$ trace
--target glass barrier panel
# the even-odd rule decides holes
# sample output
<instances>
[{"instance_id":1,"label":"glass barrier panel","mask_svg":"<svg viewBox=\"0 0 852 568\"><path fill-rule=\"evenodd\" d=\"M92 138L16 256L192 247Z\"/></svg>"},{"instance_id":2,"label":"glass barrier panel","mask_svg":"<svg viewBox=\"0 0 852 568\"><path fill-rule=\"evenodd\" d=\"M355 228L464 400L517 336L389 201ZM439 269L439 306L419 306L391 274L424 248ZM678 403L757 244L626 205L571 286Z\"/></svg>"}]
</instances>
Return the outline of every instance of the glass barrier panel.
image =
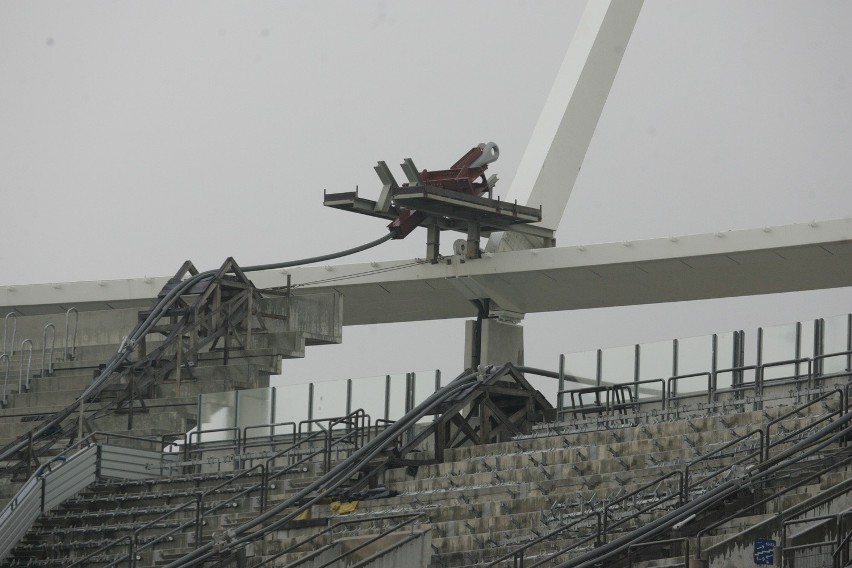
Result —
<instances>
[{"instance_id":1,"label":"glass barrier panel","mask_svg":"<svg viewBox=\"0 0 852 568\"><path fill-rule=\"evenodd\" d=\"M638 400L646 400L650 399L655 400L659 400L662 398L664 385L667 377L656 377L656 379L662 379L662 381L652 380L652 382L635 385L632 388Z\"/></svg>"},{"instance_id":2,"label":"glass barrier panel","mask_svg":"<svg viewBox=\"0 0 852 568\"><path fill-rule=\"evenodd\" d=\"M414 406L417 406L425 400L435 392L435 381L437 371L431 370L429 371L420 371L413 373L415 382L414 397ZM420 420L420 422L430 422L435 418L432 416L427 416Z\"/></svg>"},{"instance_id":3,"label":"glass barrier panel","mask_svg":"<svg viewBox=\"0 0 852 568\"><path fill-rule=\"evenodd\" d=\"M797 326L793 323L762 328L761 343L761 363L763 364L795 359L797 346ZM791 377L795 374L795 369L789 365L781 365L781 366L765 368L763 376L764 380L768 380Z\"/></svg>"},{"instance_id":4,"label":"glass barrier panel","mask_svg":"<svg viewBox=\"0 0 852 568\"><path fill-rule=\"evenodd\" d=\"M670 393L671 396L692 395L698 393L707 393L709 387L707 374L693 377L687 377L679 379L670 384L674 392ZM689 375L694 373L682 373L685 375ZM720 375L720 382L722 379ZM670 383L666 382L668 386Z\"/></svg>"},{"instance_id":5,"label":"glass barrier panel","mask_svg":"<svg viewBox=\"0 0 852 568\"><path fill-rule=\"evenodd\" d=\"M718 333L717 336L716 369L722 370L731 368L735 366L734 351L734 332ZM733 372L725 372L716 376L716 389L727 389L732 387L735 375ZM744 381L748 382L753 380L754 376L752 372L746 372L742 375ZM754 364L755 360L754 355L756 350L752 348L751 350L752 358L750 363L747 357L744 365ZM756 334L752 334L752 338L756 347ZM746 348L748 354L748 343ZM748 336L745 340L748 342Z\"/></svg>"},{"instance_id":6,"label":"glass barrier panel","mask_svg":"<svg viewBox=\"0 0 852 568\"><path fill-rule=\"evenodd\" d=\"M406 377L406 373L398 373L390 375L390 388L389 399L390 403L388 420L396 420L402 417L405 413Z\"/></svg>"},{"instance_id":7,"label":"glass barrier panel","mask_svg":"<svg viewBox=\"0 0 852 568\"><path fill-rule=\"evenodd\" d=\"M604 384L620 384L634 382L635 364L635 345L621 347L609 348L602 350L602 363L601 367L602 375L602 380Z\"/></svg>"},{"instance_id":8,"label":"glass barrier panel","mask_svg":"<svg viewBox=\"0 0 852 568\"><path fill-rule=\"evenodd\" d=\"M341 417L346 415L347 389L347 380L335 380L314 383L313 418L318 419Z\"/></svg>"},{"instance_id":9,"label":"glass barrier panel","mask_svg":"<svg viewBox=\"0 0 852 568\"><path fill-rule=\"evenodd\" d=\"M712 368L713 357L712 340L712 335L701 336L678 339L677 356L678 360L677 375L685 375L704 372L710 372Z\"/></svg>"},{"instance_id":10,"label":"glass barrier panel","mask_svg":"<svg viewBox=\"0 0 852 568\"><path fill-rule=\"evenodd\" d=\"M555 409L557 406L557 397L559 381L557 378L545 377L529 373L524 374L526 380L548 400ZM572 388L575 383L571 383L566 381L565 386L566 389Z\"/></svg>"},{"instance_id":11,"label":"glass barrier panel","mask_svg":"<svg viewBox=\"0 0 852 568\"><path fill-rule=\"evenodd\" d=\"M736 374L736 373L729 371L716 374L716 390L723 390L732 388ZM753 377L753 373L749 371L741 374L741 380L750 381Z\"/></svg>"},{"instance_id":12,"label":"glass barrier panel","mask_svg":"<svg viewBox=\"0 0 852 568\"><path fill-rule=\"evenodd\" d=\"M566 376L572 376L581 379L577 382L589 385L595 385L597 382L597 350L592 351L578 352L565 355L565 361L564 372Z\"/></svg>"},{"instance_id":13,"label":"glass barrier panel","mask_svg":"<svg viewBox=\"0 0 852 568\"><path fill-rule=\"evenodd\" d=\"M800 354L801 357L806 358L811 358L814 356L815 330L815 324L814 320L801 322ZM806 372L806 368L805 370L802 372Z\"/></svg>"},{"instance_id":14,"label":"glass barrier panel","mask_svg":"<svg viewBox=\"0 0 852 568\"><path fill-rule=\"evenodd\" d=\"M384 418L386 393L386 377L384 375L372 377L365 377L352 380L352 398L351 409L354 411L360 409L364 410L370 417L373 423L378 419Z\"/></svg>"},{"instance_id":15,"label":"glass barrier panel","mask_svg":"<svg viewBox=\"0 0 852 568\"><path fill-rule=\"evenodd\" d=\"M640 350L639 357L640 364L639 369L639 380L662 378L665 379L672 375L674 347L673 349L674 342L670 340L643 344L639 346Z\"/></svg>"},{"instance_id":16,"label":"glass barrier panel","mask_svg":"<svg viewBox=\"0 0 852 568\"><path fill-rule=\"evenodd\" d=\"M272 406L273 388L259 388L236 391L237 413L237 426L242 433L245 427L272 424ZM271 435L270 428L252 428L247 431L248 437Z\"/></svg>"},{"instance_id":17,"label":"glass barrier panel","mask_svg":"<svg viewBox=\"0 0 852 568\"><path fill-rule=\"evenodd\" d=\"M824 319L823 346L823 353L827 354L843 352L848 350L849 319L850 315L844 315ZM822 360L823 374L839 373L844 372L849 370L849 358L842 356L826 358Z\"/></svg>"},{"instance_id":18,"label":"glass barrier panel","mask_svg":"<svg viewBox=\"0 0 852 568\"><path fill-rule=\"evenodd\" d=\"M414 405L417 406L435 392L435 379L437 370L427 370L425 371L418 371L414 373L415 381Z\"/></svg>"},{"instance_id":19,"label":"glass barrier panel","mask_svg":"<svg viewBox=\"0 0 852 568\"><path fill-rule=\"evenodd\" d=\"M275 392L275 413L274 422L278 423L285 422L291 422L298 423L309 418L309 394L310 384L300 384L280 386L276 387ZM275 428L275 434L282 434L289 433L291 430L284 427Z\"/></svg>"},{"instance_id":20,"label":"glass barrier panel","mask_svg":"<svg viewBox=\"0 0 852 568\"><path fill-rule=\"evenodd\" d=\"M199 425L200 435L193 437L193 442L207 442L229 440L235 439L235 433L231 431L212 432L206 433L204 431L236 427L236 391L229 392L210 393L201 395Z\"/></svg>"}]
</instances>

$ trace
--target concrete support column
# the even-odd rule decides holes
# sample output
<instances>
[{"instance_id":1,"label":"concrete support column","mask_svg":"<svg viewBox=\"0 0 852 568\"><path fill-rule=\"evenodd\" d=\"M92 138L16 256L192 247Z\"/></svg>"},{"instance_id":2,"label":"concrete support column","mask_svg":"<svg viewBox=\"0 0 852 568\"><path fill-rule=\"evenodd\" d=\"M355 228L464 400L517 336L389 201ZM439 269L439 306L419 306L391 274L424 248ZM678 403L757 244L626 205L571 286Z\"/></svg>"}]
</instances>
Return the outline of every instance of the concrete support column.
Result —
<instances>
[{"instance_id":1,"label":"concrete support column","mask_svg":"<svg viewBox=\"0 0 852 568\"><path fill-rule=\"evenodd\" d=\"M523 365L524 361L523 336L523 326L502 322L496 319L482 319L482 326L480 336L480 365L500 365L508 362L518 365ZM465 321L465 368L473 367L473 355L476 349L476 320Z\"/></svg>"},{"instance_id":2,"label":"concrete support column","mask_svg":"<svg viewBox=\"0 0 852 568\"><path fill-rule=\"evenodd\" d=\"M433 263L437 262L440 255L440 228L434 223L427 226L427 260Z\"/></svg>"}]
</instances>

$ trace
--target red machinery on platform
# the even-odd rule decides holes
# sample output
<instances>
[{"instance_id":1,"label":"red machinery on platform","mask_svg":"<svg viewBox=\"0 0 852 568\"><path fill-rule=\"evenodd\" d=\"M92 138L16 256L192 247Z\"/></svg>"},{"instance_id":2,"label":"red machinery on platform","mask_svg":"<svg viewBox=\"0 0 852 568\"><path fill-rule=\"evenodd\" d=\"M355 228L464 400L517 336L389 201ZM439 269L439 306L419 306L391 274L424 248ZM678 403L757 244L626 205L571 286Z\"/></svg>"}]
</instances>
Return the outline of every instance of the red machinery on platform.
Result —
<instances>
[{"instance_id":1,"label":"red machinery on platform","mask_svg":"<svg viewBox=\"0 0 852 568\"><path fill-rule=\"evenodd\" d=\"M497 181L497 176L485 177L488 165L499 157L499 148L492 142L474 147L448 169L431 171L427 170L418 171L411 159L405 159L401 167L409 182L401 185L397 183L385 162L379 161L375 169L383 185L379 199L375 201L360 197L357 192L326 194L323 205L386 219L392 222L387 226L396 240L404 238L420 225L426 227L429 233L427 240L427 258L436 261L439 257L439 235L441 230L453 230L467 233L467 245L458 247L467 259L480 257L479 240L493 231L516 231L542 237L549 243L553 244L553 232L530 224L541 221L541 210L491 198L492 191Z\"/></svg>"},{"instance_id":2,"label":"red machinery on platform","mask_svg":"<svg viewBox=\"0 0 852 568\"><path fill-rule=\"evenodd\" d=\"M480 144L470 150L447 170L439 170L430 172L426 169L419 173L419 181L428 185L453 191L457 191L478 197L492 189L484 175L489 163L499 158L499 148L492 142L487 144ZM394 234L395 239L405 238L409 234L418 226L426 220L427 215L420 211L404 209L399 215L388 227ZM481 177L483 181L474 181ZM405 188L410 184L404 184Z\"/></svg>"}]
</instances>

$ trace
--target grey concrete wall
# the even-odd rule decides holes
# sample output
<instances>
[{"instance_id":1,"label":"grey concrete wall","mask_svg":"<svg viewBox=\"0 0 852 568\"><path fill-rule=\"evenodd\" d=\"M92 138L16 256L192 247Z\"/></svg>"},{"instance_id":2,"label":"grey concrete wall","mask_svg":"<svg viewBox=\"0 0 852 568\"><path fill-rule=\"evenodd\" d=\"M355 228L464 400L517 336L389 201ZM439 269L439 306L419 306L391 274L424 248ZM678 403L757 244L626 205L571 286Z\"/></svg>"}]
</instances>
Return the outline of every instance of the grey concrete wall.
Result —
<instances>
[{"instance_id":1,"label":"grey concrete wall","mask_svg":"<svg viewBox=\"0 0 852 568\"><path fill-rule=\"evenodd\" d=\"M79 323L77 327L77 346L118 345L138 321L138 308L82 312L79 313ZM40 352L43 344L44 326L51 322L56 328L56 353L61 355L65 342L66 313L62 313L17 317L16 343L15 350L19 351L21 342L25 338L30 338L34 345L34 351ZM7 343L11 343L14 318L9 318L7 328ZM72 340L74 331L74 315L72 314L69 323L69 346ZM47 337L48 349L52 341L49 333ZM7 314L0 314L1 321ZM2 333L0 329L0 341L2 341Z\"/></svg>"},{"instance_id":2,"label":"grey concrete wall","mask_svg":"<svg viewBox=\"0 0 852 568\"><path fill-rule=\"evenodd\" d=\"M347 558L346 565L350 565L367 559L376 556L367 566L371 568L427 568L432 553L431 548L431 528L413 532L409 530L403 530L399 532L389 534L383 538L351 554ZM337 543L343 553L360 545L366 539L372 538L369 536L342 539ZM385 550L404 542L386 553L381 553ZM417 535L411 540L405 542L412 534Z\"/></svg>"}]
</instances>

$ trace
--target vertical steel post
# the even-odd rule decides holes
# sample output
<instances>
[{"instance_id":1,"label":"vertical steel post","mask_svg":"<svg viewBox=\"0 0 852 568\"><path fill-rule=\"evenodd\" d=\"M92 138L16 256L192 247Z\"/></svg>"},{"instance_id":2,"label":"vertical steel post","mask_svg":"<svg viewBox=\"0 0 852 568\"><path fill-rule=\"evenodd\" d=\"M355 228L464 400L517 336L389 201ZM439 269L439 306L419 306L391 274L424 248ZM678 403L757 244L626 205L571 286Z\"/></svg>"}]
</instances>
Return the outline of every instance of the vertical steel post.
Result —
<instances>
[{"instance_id":1,"label":"vertical steel post","mask_svg":"<svg viewBox=\"0 0 852 568\"><path fill-rule=\"evenodd\" d=\"M603 365L602 350L598 348L597 352L596 371L596 386L601 386L602 382L602 375L603 371L602 366Z\"/></svg>"},{"instance_id":2,"label":"vertical steel post","mask_svg":"<svg viewBox=\"0 0 852 568\"><path fill-rule=\"evenodd\" d=\"M235 453L239 455L241 452L241 444L242 436L241 438L240 419L240 403L241 391L237 390L235 393L235 398L234 419L233 426L235 429L236 442Z\"/></svg>"},{"instance_id":3,"label":"vertical steel post","mask_svg":"<svg viewBox=\"0 0 852 568\"><path fill-rule=\"evenodd\" d=\"M390 402L391 380L391 376L386 374L385 389L385 396L384 419L389 421L390 407Z\"/></svg>"},{"instance_id":4,"label":"vertical steel post","mask_svg":"<svg viewBox=\"0 0 852 568\"><path fill-rule=\"evenodd\" d=\"M558 382L557 407L557 421L561 420L564 407L564 395L563 391L565 390L565 354L560 354L559 358L558 375L559 373Z\"/></svg>"},{"instance_id":5,"label":"vertical steel post","mask_svg":"<svg viewBox=\"0 0 852 568\"><path fill-rule=\"evenodd\" d=\"M717 391L717 376L718 364L717 360L718 348L718 338L716 334L711 335L711 372L712 374L711 387L714 393ZM736 332L734 332L734 345L736 349ZM735 375L731 378L735 380Z\"/></svg>"},{"instance_id":6,"label":"vertical steel post","mask_svg":"<svg viewBox=\"0 0 852 568\"><path fill-rule=\"evenodd\" d=\"M276 406L277 402L276 399L277 387L270 387L271 400L270 405L270 409L269 424L271 425L277 422L276 416L277 410ZM275 436L274 427L270 426L269 432L270 436ZM272 440L270 437L270 443Z\"/></svg>"},{"instance_id":7,"label":"vertical steel post","mask_svg":"<svg viewBox=\"0 0 852 568\"><path fill-rule=\"evenodd\" d=\"M440 228L434 223L427 226L427 244L426 259L433 263L437 263L440 256Z\"/></svg>"},{"instance_id":8,"label":"vertical steel post","mask_svg":"<svg viewBox=\"0 0 852 568\"><path fill-rule=\"evenodd\" d=\"M679 339L673 339L672 342L672 376L678 376L679 362Z\"/></svg>"},{"instance_id":9,"label":"vertical steel post","mask_svg":"<svg viewBox=\"0 0 852 568\"><path fill-rule=\"evenodd\" d=\"M638 382L640 379L640 353L641 349L639 344L635 344L634 349L634 383L635 399L638 403L639 397L639 386Z\"/></svg>"},{"instance_id":10,"label":"vertical steel post","mask_svg":"<svg viewBox=\"0 0 852 568\"><path fill-rule=\"evenodd\" d=\"M824 349L824 335L825 323L824 319L820 318L814 321L813 353L814 359L814 367L813 372L815 377L822 375L823 365L823 359L816 358L825 354Z\"/></svg>"},{"instance_id":11,"label":"vertical steel post","mask_svg":"<svg viewBox=\"0 0 852 568\"><path fill-rule=\"evenodd\" d=\"M847 331L846 335L847 339L846 344L846 352L852 352L852 314L847 314ZM846 359L846 371L852 371L852 353L848 353Z\"/></svg>"},{"instance_id":12,"label":"vertical steel post","mask_svg":"<svg viewBox=\"0 0 852 568\"><path fill-rule=\"evenodd\" d=\"M756 364L757 370L755 376L755 383L754 388L755 398L754 409L757 410L762 408L762 403L758 402L758 398L762 400L764 375L763 358L763 349L764 335L763 328L758 328L758 333L756 357Z\"/></svg>"},{"instance_id":13,"label":"vertical steel post","mask_svg":"<svg viewBox=\"0 0 852 568\"><path fill-rule=\"evenodd\" d=\"M309 383L308 396L308 433L312 432L313 409L314 395L314 382Z\"/></svg>"}]
</instances>

